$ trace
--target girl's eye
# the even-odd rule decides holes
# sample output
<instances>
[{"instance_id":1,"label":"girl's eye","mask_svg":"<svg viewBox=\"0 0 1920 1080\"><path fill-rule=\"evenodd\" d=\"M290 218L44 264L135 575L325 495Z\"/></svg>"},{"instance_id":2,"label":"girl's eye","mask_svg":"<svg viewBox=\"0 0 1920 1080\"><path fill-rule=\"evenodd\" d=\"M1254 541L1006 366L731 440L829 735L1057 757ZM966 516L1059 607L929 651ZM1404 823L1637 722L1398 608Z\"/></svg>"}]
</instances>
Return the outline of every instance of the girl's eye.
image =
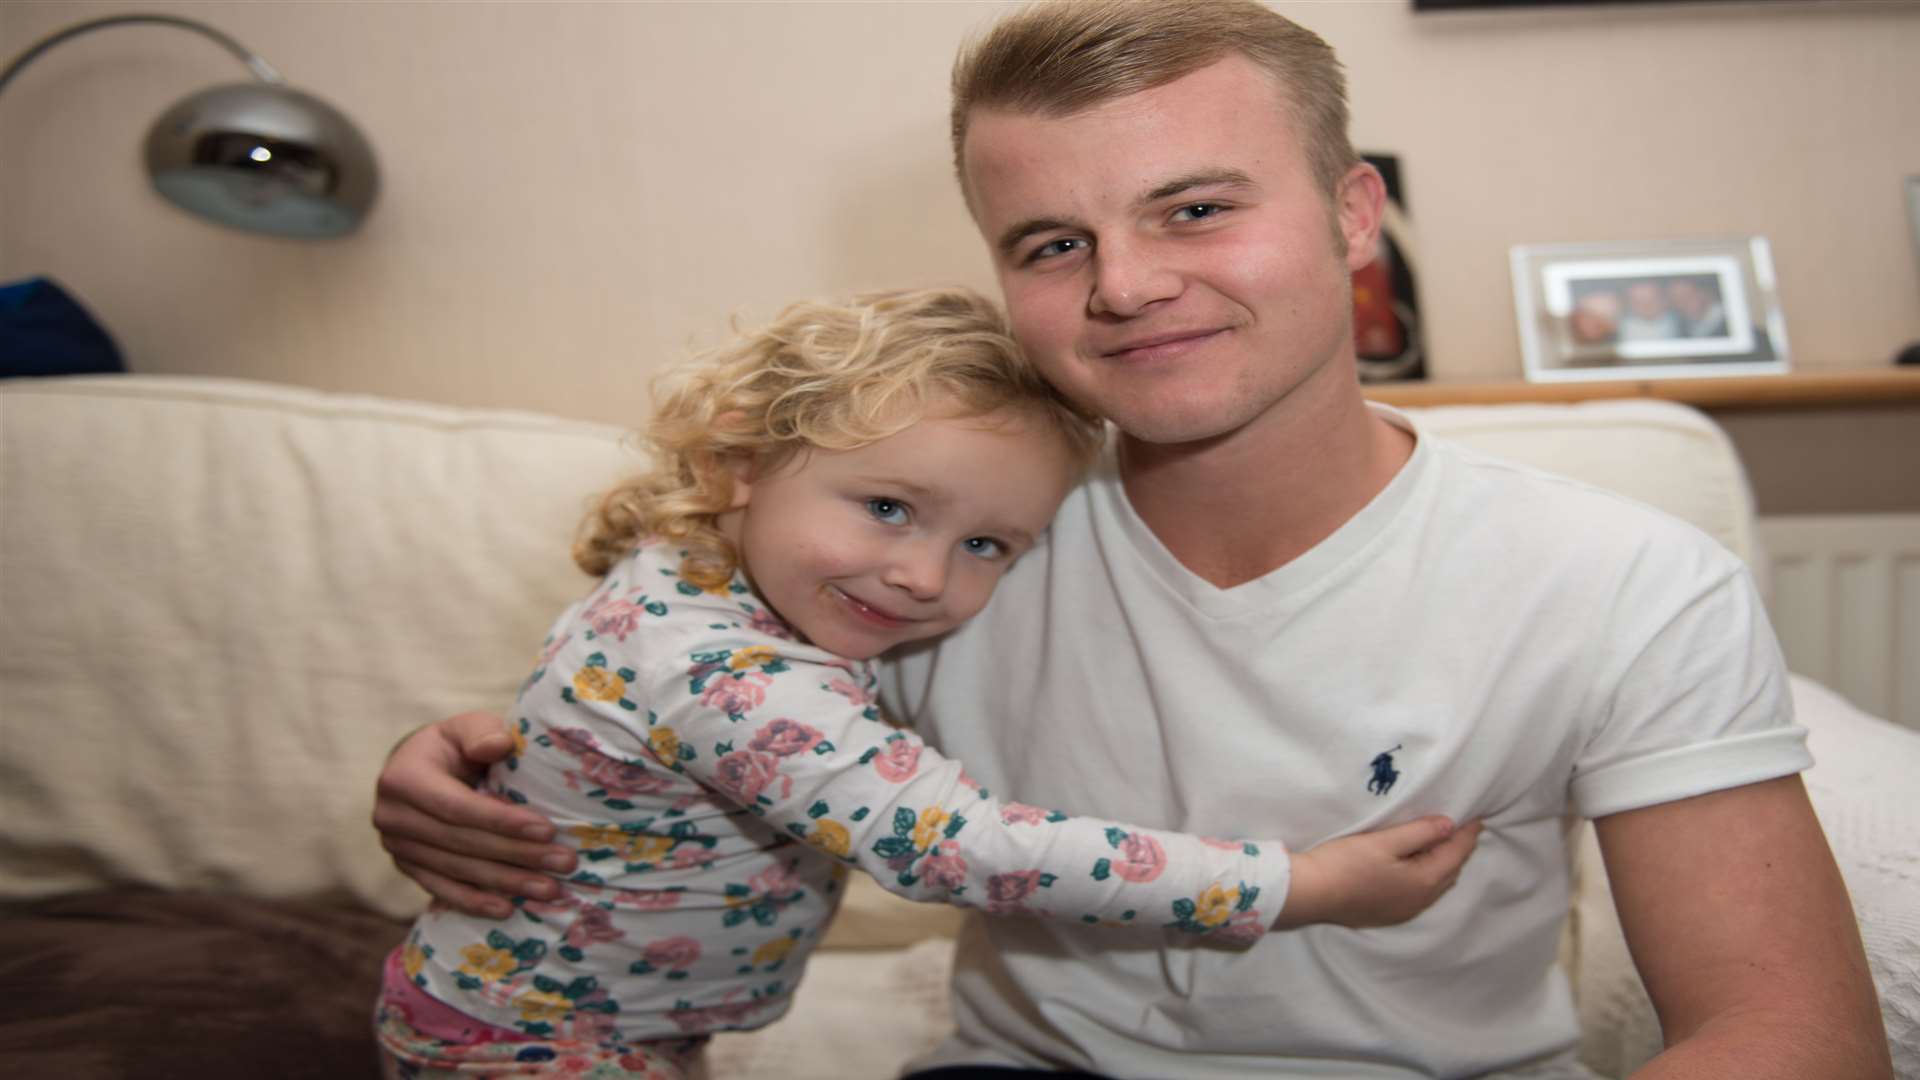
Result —
<instances>
[{"instance_id":1,"label":"girl's eye","mask_svg":"<svg viewBox=\"0 0 1920 1080\"><path fill-rule=\"evenodd\" d=\"M868 512L875 520L892 525L904 525L908 519L908 508L905 503L892 499L881 497L874 497L866 500L865 506Z\"/></svg>"},{"instance_id":2,"label":"girl's eye","mask_svg":"<svg viewBox=\"0 0 1920 1080\"><path fill-rule=\"evenodd\" d=\"M986 537L974 537L963 541L962 546L964 550L979 557L989 559L999 558L1006 552L1006 548L1000 541Z\"/></svg>"},{"instance_id":3,"label":"girl's eye","mask_svg":"<svg viewBox=\"0 0 1920 1080\"><path fill-rule=\"evenodd\" d=\"M1173 216L1176 221L1194 221L1203 220L1216 216L1225 209L1218 204L1200 203L1183 207L1175 211Z\"/></svg>"}]
</instances>

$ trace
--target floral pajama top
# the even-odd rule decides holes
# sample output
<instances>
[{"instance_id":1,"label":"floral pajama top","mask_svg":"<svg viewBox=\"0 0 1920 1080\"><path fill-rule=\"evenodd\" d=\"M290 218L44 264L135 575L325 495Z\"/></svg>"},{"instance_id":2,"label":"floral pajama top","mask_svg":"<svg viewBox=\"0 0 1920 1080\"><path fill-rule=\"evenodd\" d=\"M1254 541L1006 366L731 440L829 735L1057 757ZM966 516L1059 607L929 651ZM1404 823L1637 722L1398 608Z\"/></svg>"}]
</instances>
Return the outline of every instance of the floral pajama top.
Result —
<instances>
[{"instance_id":1,"label":"floral pajama top","mask_svg":"<svg viewBox=\"0 0 1920 1080\"><path fill-rule=\"evenodd\" d=\"M494 1026L540 1037L630 1042L765 1025L784 1013L807 959L839 903L848 867L856 867L903 897L1019 914L1200 934L1241 946L1259 938L1284 899L1291 865L1283 846L1170 835L998 800L914 735L880 720L871 665L847 661L799 641L738 575L713 581L670 546L653 541L638 549L556 623L509 719L517 751L489 775L488 790L547 815L582 858L558 902L521 901L507 921L492 921L437 908L418 919L401 956L408 978L435 998Z\"/></svg>"}]
</instances>

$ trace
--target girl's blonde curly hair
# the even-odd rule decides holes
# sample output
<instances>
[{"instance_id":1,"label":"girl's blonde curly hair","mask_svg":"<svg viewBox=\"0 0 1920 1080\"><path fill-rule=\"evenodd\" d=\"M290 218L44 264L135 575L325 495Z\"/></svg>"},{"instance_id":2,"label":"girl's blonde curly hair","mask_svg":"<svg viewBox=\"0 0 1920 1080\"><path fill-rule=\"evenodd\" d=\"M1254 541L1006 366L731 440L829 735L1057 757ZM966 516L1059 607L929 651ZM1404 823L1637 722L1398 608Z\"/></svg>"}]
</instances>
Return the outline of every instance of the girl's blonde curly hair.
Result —
<instances>
[{"instance_id":1,"label":"girl's blonde curly hair","mask_svg":"<svg viewBox=\"0 0 1920 1080\"><path fill-rule=\"evenodd\" d=\"M603 495L583 523L572 552L576 563L590 575L603 575L645 536L664 537L687 546L694 560L713 572L731 573L739 558L716 524L732 503L736 464L744 461L754 475L781 468L805 450L851 450L892 436L931 414L969 419L1011 412L1058 435L1083 467L1097 454L1102 437L1101 421L1061 397L1021 355L996 304L969 289L934 288L861 294L846 303L800 302L785 309L773 322L662 376L655 384L655 413L640 437L653 459L652 468Z\"/></svg>"}]
</instances>

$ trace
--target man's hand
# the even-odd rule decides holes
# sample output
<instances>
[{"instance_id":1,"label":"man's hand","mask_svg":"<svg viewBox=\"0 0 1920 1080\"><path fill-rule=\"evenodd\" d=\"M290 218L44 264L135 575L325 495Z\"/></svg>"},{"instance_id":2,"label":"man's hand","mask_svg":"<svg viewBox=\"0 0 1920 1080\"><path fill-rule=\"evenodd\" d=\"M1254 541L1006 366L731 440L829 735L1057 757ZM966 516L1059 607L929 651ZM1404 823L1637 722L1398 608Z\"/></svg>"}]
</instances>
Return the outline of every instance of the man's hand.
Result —
<instances>
[{"instance_id":1,"label":"man's hand","mask_svg":"<svg viewBox=\"0 0 1920 1080\"><path fill-rule=\"evenodd\" d=\"M506 896L550 898L558 894L558 884L545 874L570 872L578 860L573 850L551 844L555 827L537 814L480 793L473 786L491 764L509 756L514 745L499 716L474 711L446 719L412 733L395 748L379 776L372 822L397 867L439 900L473 916L504 918L513 910Z\"/></svg>"},{"instance_id":2,"label":"man's hand","mask_svg":"<svg viewBox=\"0 0 1920 1080\"><path fill-rule=\"evenodd\" d=\"M1272 929L1283 930L1324 922L1358 928L1386 926L1405 922L1431 905L1454 884L1464 863L1474 849L1483 826L1477 822L1458 828L1446 817L1432 816L1370 832L1336 839L1292 856L1292 877L1284 907Z\"/></svg>"}]
</instances>

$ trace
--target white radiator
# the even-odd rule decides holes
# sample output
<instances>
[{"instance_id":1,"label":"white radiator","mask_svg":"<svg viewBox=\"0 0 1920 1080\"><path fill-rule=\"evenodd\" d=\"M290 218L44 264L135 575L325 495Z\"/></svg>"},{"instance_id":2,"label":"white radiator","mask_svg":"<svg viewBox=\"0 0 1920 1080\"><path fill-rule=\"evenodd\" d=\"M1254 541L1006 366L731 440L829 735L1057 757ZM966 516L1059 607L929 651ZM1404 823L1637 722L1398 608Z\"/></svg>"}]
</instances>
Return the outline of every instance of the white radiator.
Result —
<instances>
[{"instance_id":1,"label":"white radiator","mask_svg":"<svg viewBox=\"0 0 1920 1080\"><path fill-rule=\"evenodd\" d=\"M1876 514L1868 515L1762 517L1758 534L1771 562L1769 610L1791 669L1835 689L1865 711L1920 729L1920 514Z\"/></svg>"}]
</instances>

